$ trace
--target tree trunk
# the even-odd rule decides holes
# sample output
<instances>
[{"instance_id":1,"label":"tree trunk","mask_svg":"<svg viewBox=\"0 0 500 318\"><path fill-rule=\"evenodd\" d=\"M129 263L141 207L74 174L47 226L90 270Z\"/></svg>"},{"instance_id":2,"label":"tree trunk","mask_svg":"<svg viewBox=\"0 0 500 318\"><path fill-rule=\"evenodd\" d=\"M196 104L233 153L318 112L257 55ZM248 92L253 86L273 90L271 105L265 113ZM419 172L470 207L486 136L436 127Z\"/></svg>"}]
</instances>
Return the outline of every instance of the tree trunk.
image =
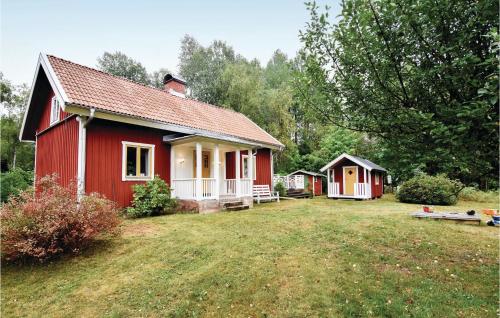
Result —
<instances>
[{"instance_id":1,"label":"tree trunk","mask_svg":"<svg viewBox=\"0 0 500 318\"><path fill-rule=\"evenodd\" d=\"M14 149L13 156L12 169L15 169L16 167L17 150L15 147Z\"/></svg>"}]
</instances>

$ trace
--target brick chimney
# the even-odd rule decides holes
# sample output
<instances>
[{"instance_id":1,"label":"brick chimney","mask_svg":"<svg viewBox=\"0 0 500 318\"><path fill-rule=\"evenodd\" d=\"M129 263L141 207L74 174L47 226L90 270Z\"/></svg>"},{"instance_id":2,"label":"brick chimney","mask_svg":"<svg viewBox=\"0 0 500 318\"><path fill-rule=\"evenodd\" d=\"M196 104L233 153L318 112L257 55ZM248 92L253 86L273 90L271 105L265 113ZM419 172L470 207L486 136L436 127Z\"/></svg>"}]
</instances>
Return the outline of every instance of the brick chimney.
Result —
<instances>
[{"instance_id":1,"label":"brick chimney","mask_svg":"<svg viewBox=\"0 0 500 318\"><path fill-rule=\"evenodd\" d=\"M186 92L186 82L180 78L175 76L171 74L166 74L163 80L164 88L167 91L177 96L179 96L184 97Z\"/></svg>"}]
</instances>

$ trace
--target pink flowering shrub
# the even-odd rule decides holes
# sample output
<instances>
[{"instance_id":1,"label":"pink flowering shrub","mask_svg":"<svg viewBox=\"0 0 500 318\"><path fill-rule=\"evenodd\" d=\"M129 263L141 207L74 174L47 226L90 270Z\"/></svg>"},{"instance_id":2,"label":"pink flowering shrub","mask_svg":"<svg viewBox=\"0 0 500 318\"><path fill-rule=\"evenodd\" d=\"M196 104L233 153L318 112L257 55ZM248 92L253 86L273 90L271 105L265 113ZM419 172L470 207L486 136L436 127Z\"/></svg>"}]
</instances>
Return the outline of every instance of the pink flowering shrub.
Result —
<instances>
[{"instance_id":1,"label":"pink flowering shrub","mask_svg":"<svg viewBox=\"0 0 500 318\"><path fill-rule=\"evenodd\" d=\"M21 192L18 196L11 197L7 203L0 208L1 233L1 254L4 259L10 261L25 259L35 259L42 262L62 253L77 253L103 234L114 234L120 222L119 212L114 203L97 194L85 195L78 204L75 192L77 186L64 187L57 184L55 175L41 179L38 184L36 194L32 189Z\"/></svg>"}]
</instances>

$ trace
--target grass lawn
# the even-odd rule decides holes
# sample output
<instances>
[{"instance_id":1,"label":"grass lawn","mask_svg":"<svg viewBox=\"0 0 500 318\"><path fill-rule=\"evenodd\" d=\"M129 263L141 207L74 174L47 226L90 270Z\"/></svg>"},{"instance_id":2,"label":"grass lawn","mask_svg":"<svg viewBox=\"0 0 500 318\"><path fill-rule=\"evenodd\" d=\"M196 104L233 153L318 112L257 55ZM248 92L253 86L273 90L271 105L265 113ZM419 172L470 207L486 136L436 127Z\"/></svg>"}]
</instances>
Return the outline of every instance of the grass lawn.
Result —
<instances>
[{"instance_id":1,"label":"grass lawn","mask_svg":"<svg viewBox=\"0 0 500 318\"><path fill-rule=\"evenodd\" d=\"M177 317L303 317L307 316L462 317L497 317L499 277L499 228L430 220L415 220L407 214L419 206L398 203L389 195L383 199L374 201L335 201L322 198L262 204L249 211L203 215L177 215L124 221L122 236L75 257L69 257L44 265L17 267L5 264L2 269L1 317L37 316L41 317L96 316L123 317L131 316L158 317L170 316ZM438 211L447 211L496 207L495 203L460 202L456 207L438 207Z\"/></svg>"}]
</instances>

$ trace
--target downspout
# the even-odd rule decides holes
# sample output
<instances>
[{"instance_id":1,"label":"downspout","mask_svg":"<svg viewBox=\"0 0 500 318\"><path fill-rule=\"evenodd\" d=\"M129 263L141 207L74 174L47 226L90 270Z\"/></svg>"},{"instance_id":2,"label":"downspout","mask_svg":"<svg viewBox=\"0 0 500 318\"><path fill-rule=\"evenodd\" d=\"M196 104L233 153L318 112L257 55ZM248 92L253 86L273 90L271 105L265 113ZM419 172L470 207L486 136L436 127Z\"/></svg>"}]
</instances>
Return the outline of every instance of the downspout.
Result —
<instances>
[{"instance_id":1,"label":"downspout","mask_svg":"<svg viewBox=\"0 0 500 318\"><path fill-rule=\"evenodd\" d=\"M88 124L92 121L95 115L95 108L91 108L89 117L79 116L76 118L79 123L79 129L78 152L77 175L77 195L79 201L85 193L85 179L86 157L86 128Z\"/></svg>"}]
</instances>

